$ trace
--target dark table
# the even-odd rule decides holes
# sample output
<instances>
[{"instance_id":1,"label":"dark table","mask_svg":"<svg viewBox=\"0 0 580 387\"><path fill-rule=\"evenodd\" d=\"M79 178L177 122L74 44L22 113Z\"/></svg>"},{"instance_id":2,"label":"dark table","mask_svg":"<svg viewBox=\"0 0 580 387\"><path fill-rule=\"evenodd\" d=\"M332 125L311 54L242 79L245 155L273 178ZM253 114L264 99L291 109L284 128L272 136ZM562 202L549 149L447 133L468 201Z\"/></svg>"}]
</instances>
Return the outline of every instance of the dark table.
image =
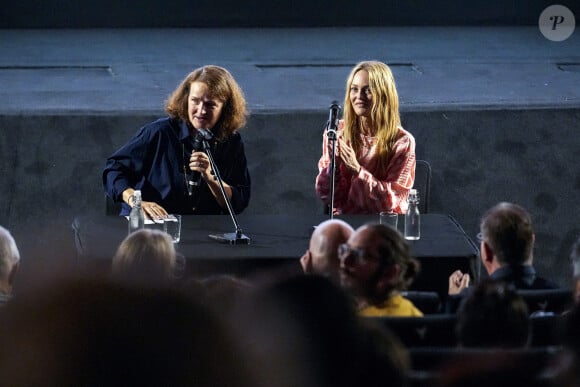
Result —
<instances>
[{"instance_id":1,"label":"dark table","mask_svg":"<svg viewBox=\"0 0 580 387\"><path fill-rule=\"evenodd\" d=\"M181 242L176 245L178 252L187 258L187 275L205 275L215 273L229 273L241 275L284 266L299 270L299 259L306 250L313 227L329 217L322 215L303 216L299 215L240 215L237 219L243 233L251 239L250 245L233 245L220 243L210 238L209 234L223 234L235 231L231 218L223 215L199 216L182 216ZM422 214L421 223L421 239L417 241L409 241L412 255L420 261L422 269L412 288L418 290L434 290L446 292L448 277L453 270L460 269L474 274L478 253L477 248L458 223L451 216L439 214ZM107 268L118 246L127 234L127 220L122 217L104 215L95 217L77 216L72 224L78 257L81 262L99 264ZM378 216L357 215L339 216L355 228L365 223L378 221ZM400 215L398 230L402 231L404 220Z\"/></svg>"}]
</instances>

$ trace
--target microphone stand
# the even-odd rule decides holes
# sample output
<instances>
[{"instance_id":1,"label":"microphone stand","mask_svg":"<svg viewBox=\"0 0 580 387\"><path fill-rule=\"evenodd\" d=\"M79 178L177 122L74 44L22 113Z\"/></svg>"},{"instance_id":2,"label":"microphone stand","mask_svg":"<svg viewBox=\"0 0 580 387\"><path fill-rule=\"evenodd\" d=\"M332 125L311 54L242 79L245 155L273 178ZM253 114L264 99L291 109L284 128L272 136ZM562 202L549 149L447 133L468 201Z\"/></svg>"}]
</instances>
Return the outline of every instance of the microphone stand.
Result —
<instances>
[{"instance_id":1,"label":"microphone stand","mask_svg":"<svg viewBox=\"0 0 580 387\"><path fill-rule=\"evenodd\" d=\"M331 162L330 165L331 171L330 194L330 206L329 211L330 215L330 219L333 219L334 213L335 180L336 174L336 162L335 158L336 150L337 132L338 120L338 116L340 109L336 100L331 103L328 124L326 133L328 140L332 142L331 152L330 157Z\"/></svg>"},{"instance_id":2,"label":"microphone stand","mask_svg":"<svg viewBox=\"0 0 580 387\"><path fill-rule=\"evenodd\" d=\"M198 129L198 133L203 134L203 141L202 139L203 148L208 157L214 175L218 182L221 193L224 199L229 213L235 227L235 232L231 233L225 233L220 235L212 234L209 235L210 238L222 243L226 243L234 245L243 244L247 245L250 244L250 238L243 234L235 215L231 202L225 190L221 176L214 160L208 140L211 140L212 134L208 130Z\"/></svg>"},{"instance_id":3,"label":"microphone stand","mask_svg":"<svg viewBox=\"0 0 580 387\"><path fill-rule=\"evenodd\" d=\"M329 211L330 215L330 219L333 219L334 205L335 187L336 165L335 159L336 149L336 130L327 130L327 137L332 143L331 153L330 158L331 162L330 166L331 170L330 195L330 206ZM329 122L329 127L331 125Z\"/></svg>"}]
</instances>

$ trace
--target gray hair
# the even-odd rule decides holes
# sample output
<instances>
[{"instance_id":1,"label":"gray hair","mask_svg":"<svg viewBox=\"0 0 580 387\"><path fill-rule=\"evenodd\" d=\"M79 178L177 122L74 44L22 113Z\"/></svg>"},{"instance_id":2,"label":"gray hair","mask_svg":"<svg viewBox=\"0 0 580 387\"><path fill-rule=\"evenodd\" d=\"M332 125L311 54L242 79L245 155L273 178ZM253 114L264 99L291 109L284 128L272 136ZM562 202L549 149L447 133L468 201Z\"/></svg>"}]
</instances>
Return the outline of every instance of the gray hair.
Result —
<instances>
[{"instance_id":1,"label":"gray hair","mask_svg":"<svg viewBox=\"0 0 580 387\"><path fill-rule=\"evenodd\" d=\"M11 234L8 230L1 226L0 227L0 276L7 274L6 272L10 270L13 265L19 262L20 258L20 254L15 241Z\"/></svg>"},{"instance_id":2,"label":"gray hair","mask_svg":"<svg viewBox=\"0 0 580 387\"><path fill-rule=\"evenodd\" d=\"M572 247L570 258L573 268L573 273L574 277L580 277L580 237L578 237L578 238Z\"/></svg>"}]
</instances>

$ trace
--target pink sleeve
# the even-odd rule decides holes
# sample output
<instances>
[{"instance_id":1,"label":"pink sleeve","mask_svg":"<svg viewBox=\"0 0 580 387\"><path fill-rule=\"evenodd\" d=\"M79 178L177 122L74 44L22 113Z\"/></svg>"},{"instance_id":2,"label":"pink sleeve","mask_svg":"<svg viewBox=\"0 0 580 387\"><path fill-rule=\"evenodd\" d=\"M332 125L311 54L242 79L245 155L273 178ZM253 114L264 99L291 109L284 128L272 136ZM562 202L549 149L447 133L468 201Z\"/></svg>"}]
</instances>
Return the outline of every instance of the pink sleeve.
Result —
<instances>
[{"instance_id":1,"label":"pink sleeve","mask_svg":"<svg viewBox=\"0 0 580 387\"><path fill-rule=\"evenodd\" d=\"M393 150L394 154L390 160L384 178L379 179L363 167L358 175L353 180L350 188L349 197L349 202L359 203L360 206L365 208L365 212L372 213L391 210L401 213L406 212L408 205L408 191L412 187L414 182L416 161L415 156L415 143L414 139L410 134L406 134L395 143Z\"/></svg>"}]
</instances>

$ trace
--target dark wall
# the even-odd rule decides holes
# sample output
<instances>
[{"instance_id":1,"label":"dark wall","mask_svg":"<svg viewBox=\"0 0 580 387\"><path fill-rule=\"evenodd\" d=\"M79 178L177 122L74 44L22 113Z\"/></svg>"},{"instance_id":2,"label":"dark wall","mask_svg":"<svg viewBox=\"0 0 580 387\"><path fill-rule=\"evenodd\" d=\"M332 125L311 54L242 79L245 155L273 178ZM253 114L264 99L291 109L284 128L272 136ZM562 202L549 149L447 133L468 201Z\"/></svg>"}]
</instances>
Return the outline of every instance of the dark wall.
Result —
<instances>
[{"instance_id":1,"label":"dark wall","mask_svg":"<svg viewBox=\"0 0 580 387\"><path fill-rule=\"evenodd\" d=\"M139 1L135 0L120 1L116 0L84 1L68 0L21 0L3 2L0 12L0 28L118 28L217 27L318 27L363 26L440 25L537 25L541 11L555 2L550 0L472 0L468 1L462 0L364 0L356 2L349 0L317 1L299 0L250 0L246 1L226 0L217 2L205 1L177 0L168 1L156 0ZM580 14L580 8L577 0L562 0L555 3L569 7L576 15Z\"/></svg>"},{"instance_id":2,"label":"dark wall","mask_svg":"<svg viewBox=\"0 0 580 387\"><path fill-rule=\"evenodd\" d=\"M580 109L532 109L528 110L471 110L416 112L405 111L402 115L404 126L416 136L418 158L429 160L433 169L431 211L452 214L472 237L478 232L479 219L483 211L500 201L511 201L521 204L531 212L537 229L536 262L540 272L551 276L565 284L568 280L568 254L573 241L580 233L580 206L576 203L580 193L580 170L576 161L580 148L577 134L580 124ZM49 264L60 254L68 254L73 246L71 223L76 214L104 214L104 196L101 184L101 172L106 158L142 125L154 119L156 115L86 115L73 116L0 116L0 224L11 230L24 249L23 256L38 256ZM247 214L309 214L321 211L321 206L313 191L325 114L292 112L287 114L255 114L243 132L253 182L252 197Z\"/></svg>"}]
</instances>

